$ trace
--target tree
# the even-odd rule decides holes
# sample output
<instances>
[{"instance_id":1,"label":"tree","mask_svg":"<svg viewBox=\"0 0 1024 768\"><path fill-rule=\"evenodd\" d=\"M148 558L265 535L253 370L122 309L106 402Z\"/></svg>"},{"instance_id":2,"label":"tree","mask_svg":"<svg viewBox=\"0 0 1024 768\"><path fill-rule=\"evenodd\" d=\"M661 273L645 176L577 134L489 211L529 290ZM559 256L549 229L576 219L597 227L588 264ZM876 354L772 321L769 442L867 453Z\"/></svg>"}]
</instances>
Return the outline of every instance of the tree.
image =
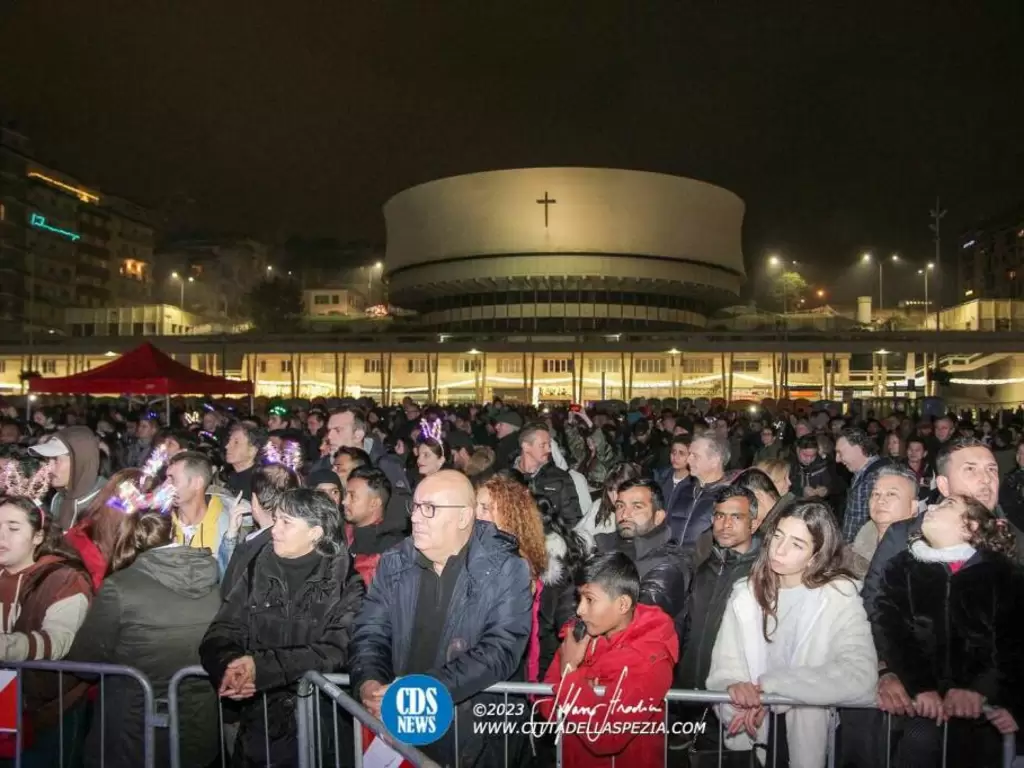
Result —
<instances>
[{"instance_id":1,"label":"tree","mask_svg":"<svg viewBox=\"0 0 1024 768\"><path fill-rule=\"evenodd\" d=\"M769 296L774 305L780 310L786 312L792 312L799 305L799 301L808 289L808 284L800 274L795 272L783 272L772 277L769 287Z\"/></svg>"},{"instance_id":2,"label":"tree","mask_svg":"<svg viewBox=\"0 0 1024 768\"><path fill-rule=\"evenodd\" d=\"M246 302L248 314L256 329L261 332L274 333L294 331L300 327L303 314L302 294L298 284L294 281L276 277L260 283L248 294Z\"/></svg>"}]
</instances>

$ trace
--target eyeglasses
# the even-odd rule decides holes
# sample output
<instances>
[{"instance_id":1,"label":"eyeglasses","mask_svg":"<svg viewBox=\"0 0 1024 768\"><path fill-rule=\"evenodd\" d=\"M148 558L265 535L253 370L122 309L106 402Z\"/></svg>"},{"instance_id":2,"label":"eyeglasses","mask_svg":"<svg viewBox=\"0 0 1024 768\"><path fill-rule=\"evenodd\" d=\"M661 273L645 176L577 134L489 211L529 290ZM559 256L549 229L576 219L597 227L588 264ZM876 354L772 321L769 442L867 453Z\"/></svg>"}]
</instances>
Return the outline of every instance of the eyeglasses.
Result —
<instances>
[{"instance_id":1,"label":"eyeglasses","mask_svg":"<svg viewBox=\"0 0 1024 768\"><path fill-rule=\"evenodd\" d=\"M441 505L430 502L425 502L421 503L410 500L406 502L406 510L411 515L417 512L425 519L431 519L435 516L437 509L463 509L467 505Z\"/></svg>"}]
</instances>

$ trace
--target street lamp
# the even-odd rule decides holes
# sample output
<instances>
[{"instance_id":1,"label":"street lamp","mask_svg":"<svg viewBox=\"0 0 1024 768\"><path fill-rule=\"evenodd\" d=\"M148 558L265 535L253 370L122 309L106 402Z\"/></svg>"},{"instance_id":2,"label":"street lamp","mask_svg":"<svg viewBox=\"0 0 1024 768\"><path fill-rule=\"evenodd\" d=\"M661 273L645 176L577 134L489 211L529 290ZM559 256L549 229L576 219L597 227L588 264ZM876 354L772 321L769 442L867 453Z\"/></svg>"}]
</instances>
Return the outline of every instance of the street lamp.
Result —
<instances>
[{"instance_id":1,"label":"street lamp","mask_svg":"<svg viewBox=\"0 0 1024 768\"><path fill-rule=\"evenodd\" d=\"M194 277L190 276L187 279L182 277L178 272L171 272L171 278L180 282L180 290L179 305L182 312L185 312L184 298L184 294L186 282L189 283L194 283Z\"/></svg>"},{"instance_id":2,"label":"street lamp","mask_svg":"<svg viewBox=\"0 0 1024 768\"><path fill-rule=\"evenodd\" d=\"M880 258L878 261L878 270L879 276L878 281L879 297L878 308L880 312L883 308L883 262ZM870 252L865 252L861 258L862 263L871 263L874 259ZM898 254L891 254L891 261L895 263L900 261Z\"/></svg>"},{"instance_id":3,"label":"street lamp","mask_svg":"<svg viewBox=\"0 0 1024 768\"><path fill-rule=\"evenodd\" d=\"M767 263L770 268L781 267L781 274L783 281L783 320L785 323L785 317L788 311L788 287L785 275L784 260L777 255L772 254L768 258ZM795 266L797 263L794 259L791 263Z\"/></svg>"},{"instance_id":4,"label":"street lamp","mask_svg":"<svg viewBox=\"0 0 1024 768\"><path fill-rule=\"evenodd\" d=\"M817 298L821 299L825 298L826 292L822 289L818 289L816 292Z\"/></svg>"},{"instance_id":5,"label":"street lamp","mask_svg":"<svg viewBox=\"0 0 1024 768\"><path fill-rule=\"evenodd\" d=\"M926 267L918 270L918 275L923 275L924 283L924 300L925 304L924 308L925 316L927 319L929 311L929 273L934 269L934 262L928 262Z\"/></svg>"},{"instance_id":6,"label":"street lamp","mask_svg":"<svg viewBox=\"0 0 1024 768\"><path fill-rule=\"evenodd\" d=\"M374 271L381 271L383 268L383 262L378 261L371 266L367 267L368 279L368 290L367 297L368 303L373 303L373 285Z\"/></svg>"}]
</instances>

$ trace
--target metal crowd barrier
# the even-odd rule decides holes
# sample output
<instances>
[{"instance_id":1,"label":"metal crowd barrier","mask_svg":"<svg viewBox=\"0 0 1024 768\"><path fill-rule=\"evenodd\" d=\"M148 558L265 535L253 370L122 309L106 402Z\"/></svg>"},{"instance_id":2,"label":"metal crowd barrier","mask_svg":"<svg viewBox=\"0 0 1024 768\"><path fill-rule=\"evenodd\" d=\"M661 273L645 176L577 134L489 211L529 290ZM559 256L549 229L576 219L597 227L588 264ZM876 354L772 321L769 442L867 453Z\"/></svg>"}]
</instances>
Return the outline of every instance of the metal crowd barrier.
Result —
<instances>
[{"instance_id":1,"label":"metal crowd barrier","mask_svg":"<svg viewBox=\"0 0 1024 768\"><path fill-rule=\"evenodd\" d=\"M338 717L338 706L346 711L353 720L354 768L363 768L363 745L361 725L365 726L377 736L385 739L391 748L404 759L418 768L441 768L420 751L391 737L383 723L376 718L338 686L348 684L348 675L325 675L311 670L304 677L299 689L300 705L297 711L300 746L300 765L323 765L320 701L321 697L312 695L319 689L332 703L332 716L335 745L339 744ZM336 750L335 755L335 768L341 764Z\"/></svg>"},{"instance_id":2,"label":"metal crowd barrier","mask_svg":"<svg viewBox=\"0 0 1024 768\"><path fill-rule=\"evenodd\" d=\"M137 682L142 692L144 709L142 726L143 744L142 768L153 768L155 763L155 729L158 719L155 709L155 699L151 683L142 673L132 667L97 663L85 663L58 661L40 661L8 662L4 661L0 667L16 671L16 723L14 767L21 768L23 755L24 721L24 709L22 701L24 671L50 672L57 674L58 692L58 768L65 768L64 675L69 674L88 682L98 677L99 698L98 717L92 723L100 728L100 765L105 764L106 752L106 716L105 697L107 677L117 676L130 678ZM84 743L80 747L84 750Z\"/></svg>"},{"instance_id":3,"label":"metal crowd barrier","mask_svg":"<svg viewBox=\"0 0 1024 768\"><path fill-rule=\"evenodd\" d=\"M155 729L167 725L171 768L192 768L182 766L182 734L181 683L188 678L208 678L204 669L197 666L179 670L168 683L168 716L165 721L157 711L152 683L135 668L115 665L66 662L34 661L0 665L16 672L17 700L16 768L21 766L24 728L22 698L24 671L50 672L58 675L58 707L63 714L63 675L69 674L87 681L98 679L99 707L92 726L100 728L100 763L104 764L106 755L105 698L107 677L116 676L132 678L141 688L144 710L142 716L143 768L153 768L156 757ZM325 754L321 699L330 701L333 730L333 765L342 764L338 711L339 706L352 721L352 740L355 767L361 768L363 760L362 725L383 739L406 760L416 766L438 768L423 752L391 738L384 725L341 688L349 684L348 675L324 675L310 670L300 682L296 696L295 720L299 768L324 767ZM524 712L531 712L531 702L524 697L550 697L556 693L548 684L503 683L489 687L486 692L502 696L502 727L505 768L516 768L523 755L510 755L509 729L510 697L524 699ZM664 766L672 764L669 735L673 731L669 703L711 706L730 702L728 693L697 690L670 690L662 701L664 732ZM826 710L833 715L840 710L861 709L870 710L874 707L837 707L807 705L777 696L762 696L763 705ZM231 728L225 729L222 701L218 699L218 730L222 768L226 768L230 751L235 745L226 737ZM1012 734L1002 737L1002 768L1011 768L1016 756L1016 736ZM887 768L892 758L892 716L886 716L885 763ZM836 759L836 717L829 733L828 768L834 768ZM556 766L562 767L562 738L546 745ZM269 716L265 694L263 708L266 756L270 762ZM719 765L728 752L721 737L726 724L719 722L717 748ZM59 765L63 768L67 751L61 721L58 749ZM457 706L452 727L456 747L455 764L459 764L458 748L460 724ZM947 767L947 722L941 732L941 766ZM531 746L537 747L531 729L519 729ZM330 762L330 741L325 755ZM769 713L770 718L779 717L781 713ZM484 739L493 742L493 732Z\"/></svg>"}]
</instances>

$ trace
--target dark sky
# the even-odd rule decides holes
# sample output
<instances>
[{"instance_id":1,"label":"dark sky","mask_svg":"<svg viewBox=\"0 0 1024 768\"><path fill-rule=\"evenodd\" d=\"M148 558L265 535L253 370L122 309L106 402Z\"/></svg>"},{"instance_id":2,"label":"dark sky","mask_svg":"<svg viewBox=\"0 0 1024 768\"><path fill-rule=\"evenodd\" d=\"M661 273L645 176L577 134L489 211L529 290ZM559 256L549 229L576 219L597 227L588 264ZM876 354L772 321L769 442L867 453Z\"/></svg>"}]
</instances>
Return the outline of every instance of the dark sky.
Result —
<instances>
[{"instance_id":1,"label":"dark sky","mask_svg":"<svg viewBox=\"0 0 1024 768\"><path fill-rule=\"evenodd\" d=\"M865 247L923 260L932 254L927 213L941 193L951 232L1024 200L1024 3L1013 0L944 3L902 2L547 2L251 2L0 0L0 112L34 139L39 157L115 193L158 207L189 197L205 226L272 237L285 234L383 240L382 204L392 193L432 178L494 168L554 165L616 166L693 176L731 188L747 201L745 244L748 265L759 264L769 248L821 267L814 279L831 285Z\"/></svg>"}]
</instances>

